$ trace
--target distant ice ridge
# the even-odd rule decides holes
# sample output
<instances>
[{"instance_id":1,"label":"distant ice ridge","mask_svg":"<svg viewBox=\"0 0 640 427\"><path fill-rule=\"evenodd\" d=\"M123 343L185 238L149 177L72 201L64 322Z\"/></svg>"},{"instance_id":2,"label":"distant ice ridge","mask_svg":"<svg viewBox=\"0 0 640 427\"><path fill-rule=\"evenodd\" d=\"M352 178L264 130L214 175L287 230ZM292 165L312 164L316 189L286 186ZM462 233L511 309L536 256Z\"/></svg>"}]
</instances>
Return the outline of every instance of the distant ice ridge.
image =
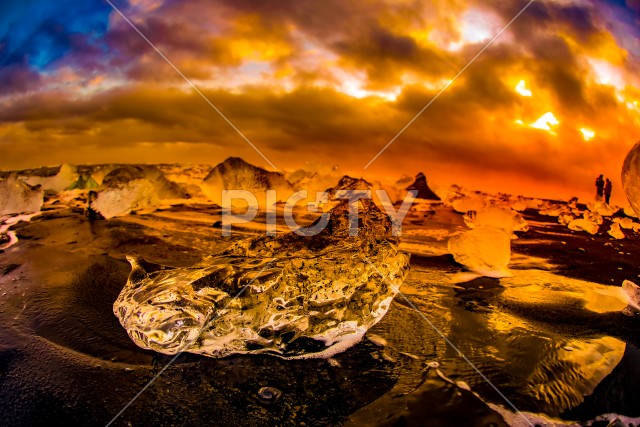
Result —
<instances>
[{"instance_id":1,"label":"distant ice ridge","mask_svg":"<svg viewBox=\"0 0 640 427\"><path fill-rule=\"evenodd\" d=\"M255 196L257 205L264 208L266 199L266 190L276 190L277 196L285 198L280 200L286 200L294 191L293 186L288 182L283 174L279 172L268 171L250 164L237 157L229 157L223 162L215 166L204 179L201 186L203 192L213 202L221 206L223 202L222 199L222 190L242 190L247 191ZM246 205L246 202L236 199L231 202L238 204Z\"/></svg>"},{"instance_id":2,"label":"distant ice ridge","mask_svg":"<svg viewBox=\"0 0 640 427\"><path fill-rule=\"evenodd\" d=\"M168 354L184 351L219 357L240 353L269 353L285 357L327 357L352 345L360 339L366 331L384 316L409 269L409 255L399 252L396 241L391 235L391 221L371 200L361 200L359 214L361 225L357 236L349 236L348 200L341 202L332 210L328 226L314 237L291 233L270 237L263 236L237 242L228 249L190 268L174 268L151 264L139 258L129 258L132 270L128 281L114 304L114 312L134 342L141 347Z\"/></svg>"}]
</instances>

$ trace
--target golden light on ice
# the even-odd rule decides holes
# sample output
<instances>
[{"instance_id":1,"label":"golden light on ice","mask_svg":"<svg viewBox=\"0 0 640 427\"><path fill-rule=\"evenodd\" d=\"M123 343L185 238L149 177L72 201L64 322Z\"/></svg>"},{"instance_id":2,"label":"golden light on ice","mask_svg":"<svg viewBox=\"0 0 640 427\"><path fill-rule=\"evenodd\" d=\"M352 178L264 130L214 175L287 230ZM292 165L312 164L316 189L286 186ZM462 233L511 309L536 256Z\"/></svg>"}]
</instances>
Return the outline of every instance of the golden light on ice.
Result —
<instances>
[{"instance_id":1,"label":"golden light on ice","mask_svg":"<svg viewBox=\"0 0 640 427\"><path fill-rule=\"evenodd\" d=\"M589 141L593 139L595 136L595 131L591 130L593 129L585 128L581 128L580 131L582 134L583 138L585 141Z\"/></svg>"},{"instance_id":2,"label":"golden light on ice","mask_svg":"<svg viewBox=\"0 0 640 427\"><path fill-rule=\"evenodd\" d=\"M516 85L515 90L515 91L521 95L527 97L531 97L532 95L532 91L527 88L526 87L526 83L524 80L520 80L520 82Z\"/></svg>"},{"instance_id":3,"label":"golden light on ice","mask_svg":"<svg viewBox=\"0 0 640 427\"><path fill-rule=\"evenodd\" d=\"M547 112L542 116L535 122L530 125L530 127L547 131L555 135L553 128L561 123L557 119L552 112Z\"/></svg>"}]
</instances>

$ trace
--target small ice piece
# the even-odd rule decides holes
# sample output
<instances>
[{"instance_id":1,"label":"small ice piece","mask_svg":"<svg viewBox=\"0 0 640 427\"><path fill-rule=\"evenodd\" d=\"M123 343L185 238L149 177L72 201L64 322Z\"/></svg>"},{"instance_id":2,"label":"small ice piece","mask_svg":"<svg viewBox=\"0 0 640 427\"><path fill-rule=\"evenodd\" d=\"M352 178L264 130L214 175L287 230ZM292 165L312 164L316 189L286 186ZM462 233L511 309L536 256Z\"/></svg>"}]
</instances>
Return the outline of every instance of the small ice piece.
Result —
<instances>
[{"instance_id":1,"label":"small ice piece","mask_svg":"<svg viewBox=\"0 0 640 427\"><path fill-rule=\"evenodd\" d=\"M624 217L626 218L614 218L613 221L617 223L619 223L620 227L624 229L630 229L634 231L634 232L638 232L640 229L640 223L638 223L634 221L630 218Z\"/></svg>"},{"instance_id":2,"label":"small ice piece","mask_svg":"<svg viewBox=\"0 0 640 427\"><path fill-rule=\"evenodd\" d=\"M477 212L465 215L464 219L466 224L471 228L484 227L482 226L489 227L498 228L503 230L510 235L515 231L528 231L529 228L527 223L521 215L511 209L492 206L477 211Z\"/></svg>"},{"instance_id":3,"label":"small ice piece","mask_svg":"<svg viewBox=\"0 0 640 427\"><path fill-rule=\"evenodd\" d=\"M8 179L0 181L0 216L9 215L20 213L28 213L39 212L43 203L43 199L44 193L43 189L39 186L34 187L22 181L15 176L10 176Z\"/></svg>"},{"instance_id":4,"label":"small ice piece","mask_svg":"<svg viewBox=\"0 0 640 427\"><path fill-rule=\"evenodd\" d=\"M385 347L387 345L387 341L383 338L377 335L373 334L367 334L367 338L373 343L377 346L381 347Z\"/></svg>"},{"instance_id":5,"label":"small ice piece","mask_svg":"<svg viewBox=\"0 0 640 427\"><path fill-rule=\"evenodd\" d=\"M600 215L606 217L614 215L619 209L618 207L611 206L601 201L591 202L587 203L588 210L592 212Z\"/></svg>"},{"instance_id":6,"label":"small ice piece","mask_svg":"<svg viewBox=\"0 0 640 427\"><path fill-rule=\"evenodd\" d=\"M280 390L274 387L261 387L258 392L259 399L264 403L271 403L277 401L281 397L282 393Z\"/></svg>"},{"instance_id":7,"label":"small ice piece","mask_svg":"<svg viewBox=\"0 0 640 427\"><path fill-rule=\"evenodd\" d=\"M573 215L565 213L563 213L558 216L558 222L563 225L567 225L576 218Z\"/></svg>"},{"instance_id":8,"label":"small ice piece","mask_svg":"<svg viewBox=\"0 0 640 427\"><path fill-rule=\"evenodd\" d=\"M626 235L622 231L619 223L612 223L612 224L609 230L608 229L608 234L612 237L616 239L624 239Z\"/></svg>"},{"instance_id":9,"label":"small ice piece","mask_svg":"<svg viewBox=\"0 0 640 427\"><path fill-rule=\"evenodd\" d=\"M490 227L479 227L453 236L448 241L449 252L453 255L455 261L472 271L483 276L496 278L507 277L513 277L508 268L510 260L510 235L501 229Z\"/></svg>"},{"instance_id":10,"label":"small ice piece","mask_svg":"<svg viewBox=\"0 0 640 427\"><path fill-rule=\"evenodd\" d=\"M452 201L451 205L454 210L459 213L466 213L470 211L478 211L482 209L486 206L486 203L481 197L477 196L469 197L471 196L465 196Z\"/></svg>"},{"instance_id":11,"label":"small ice piece","mask_svg":"<svg viewBox=\"0 0 640 427\"><path fill-rule=\"evenodd\" d=\"M342 367L341 366L340 362L337 359L333 358L328 358L327 360L330 366L338 368Z\"/></svg>"},{"instance_id":12,"label":"small ice piece","mask_svg":"<svg viewBox=\"0 0 640 427\"><path fill-rule=\"evenodd\" d=\"M596 212L592 212L588 210L583 212L583 218L588 221L592 222L600 226L603 222L603 217L599 214Z\"/></svg>"},{"instance_id":13,"label":"small ice piece","mask_svg":"<svg viewBox=\"0 0 640 427\"><path fill-rule=\"evenodd\" d=\"M561 214L570 213L571 209L565 205L555 204L549 203L538 211L542 215L557 217L561 215Z\"/></svg>"},{"instance_id":14,"label":"small ice piece","mask_svg":"<svg viewBox=\"0 0 640 427\"><path fill-rule=\"evenodd\" d=\"M99 192L97 198L92 202L91 207L107 219L119 216L127 215L133 211L137 210L150 208L159 205L160 201L151 183L145 179L131 181L121 186L106 189Z\"/></svg>"},{"instance_id":15,"label":"small ice piece","mask_svg":"<svg viewBox=\"0 0 640 427\"><path fill-rule=\"evenodd\" d=\"M572 221L568 224L568 229L576 231L584 231L590 234L595 235L599 229L599 225L583 218L579 218Z\"/></svg>"}]
</instances>

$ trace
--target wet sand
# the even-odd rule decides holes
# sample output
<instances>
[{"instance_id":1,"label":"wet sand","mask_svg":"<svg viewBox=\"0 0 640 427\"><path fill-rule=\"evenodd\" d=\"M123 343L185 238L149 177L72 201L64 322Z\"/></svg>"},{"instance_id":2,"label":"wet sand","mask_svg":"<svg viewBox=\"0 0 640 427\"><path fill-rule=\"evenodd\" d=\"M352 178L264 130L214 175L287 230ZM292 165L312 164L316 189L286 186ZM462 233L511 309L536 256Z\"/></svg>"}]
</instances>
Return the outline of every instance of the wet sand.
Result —
<instances>
[{"instance_id":1,"label":"wet sand","mask_svg":"<svg viewBox=\"0 0 640 427\"><path fill-rule=\"evenodd\" d=\"M401 290L521 411L584 422L609 412L640 417L639 368L640 320L615 311L586 309L594 303L574 290L584 286L585 295L597 294L600 285L619 287L624 279L634 280L640 273L640 265L633 263L640 248L639 238L616 241L606 235L606 224L596 236L569 230L532 210L524 214L534 225L513 244L516 280L479 279L454 286L448 279L463 269L441 251L447 245L442 233L428 233L416 238L416 231L436 228L452 231L464 226L460 215L440 210L432 214L416 213L407 219L408 239L425 250L412 256L412 271ZM112 306L130 271L124 256L135 252L153 262L185 267L228 245L233 240L256 232L252 228L233 238L222 238L216 224L220 212L207 206L189 206L152 214L89 222L77 208L47 212L29 222L13 226L20 242L0 255L0 320L4 326L0 341L0 418L10 425L106 425L171 358L135 347L113 314ZM425 425L502 425L504 418L489 405L506 405L503 399L398 295L386 317L368 332L387 340L383 347L368 338L331 360L288 361L269 356L235 356L218 360L183 353L116 421L114 425L373 425ZM275 402L262 399L258 393L261 387L275 387L283 393Z\"/></svg>"}]
</instances>

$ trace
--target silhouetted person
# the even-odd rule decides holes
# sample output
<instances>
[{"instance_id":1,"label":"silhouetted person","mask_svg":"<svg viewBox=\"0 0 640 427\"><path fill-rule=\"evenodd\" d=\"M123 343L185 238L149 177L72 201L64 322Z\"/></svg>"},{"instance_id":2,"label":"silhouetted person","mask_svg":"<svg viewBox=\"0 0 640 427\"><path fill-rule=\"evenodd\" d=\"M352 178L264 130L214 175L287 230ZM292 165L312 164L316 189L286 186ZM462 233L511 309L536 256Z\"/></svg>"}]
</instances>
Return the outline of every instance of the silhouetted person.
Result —
<instances>
[{"instance_id":1,"label":"silhouetted person","mask_svg":"<svg viewBox=\"0 0 640 427\"><path fill-rule=\"evenodd\" d=\"M607 177L604 187L604 195L606 204L609 204L612 190L612 183Z\"/></svg>"},{"instance_id":2,"label":"silhouetted person","mask_svg":"<svg viewBox=\"0 0 640 427\"><path fill-rule=\"evenodd\" d=\"M605 182L602 173L596 180L595 185L597 190L596 195L596 201L598 201L602 200L604 191Z\"/></svg>"}]
</instances>

